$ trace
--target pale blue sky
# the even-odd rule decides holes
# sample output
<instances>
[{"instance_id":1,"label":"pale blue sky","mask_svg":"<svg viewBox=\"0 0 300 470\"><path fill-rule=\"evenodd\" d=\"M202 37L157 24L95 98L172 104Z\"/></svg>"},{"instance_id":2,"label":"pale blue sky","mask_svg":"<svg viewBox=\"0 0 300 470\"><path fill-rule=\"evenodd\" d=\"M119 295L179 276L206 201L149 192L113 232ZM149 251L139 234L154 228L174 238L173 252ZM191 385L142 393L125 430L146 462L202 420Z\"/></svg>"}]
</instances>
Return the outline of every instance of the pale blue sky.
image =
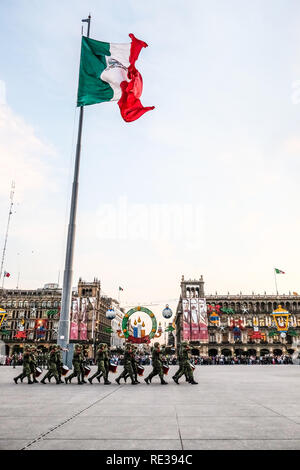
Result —
<instances>
[{"instance_id":1,"label":"pale blue sky","mask_svg":"<svg viewBox=\"0 0 300 470\"><path fill-rule=\"evenodd\" d=\"M300 291L299 264L299 206L300 100L297 94L300 77L300 3L288 0L243 1L239 0L164 0L148 2L143 0L81 1L8 0L0 3L0 78L6 85L6 104L1 107L0 140L1 187L0 191L1 241L4 235L11 178L16 180L17 213L13 216L5 266L13 275L5 284L15 288L19 270L21 287L37 287L56 280L63 268L68 205L70 197L77 118L74 125L80 46L81 19L92 13L91 38L110 42L127 42L130 31L148 43L137 64L144 80L143 105L155 105L156 109L130 125L122 122L116 102L86 107L84 127L74 274L74 282L81 275L85 280L100 277L105 292L116 296L118 285L124 286L123 300L128 303L175 298L179 295L180 277L205 276L207 292L274 292L273 266L288 272L278 280L281 292ZM133 204L143 204L139 211L147 214L147 220L140 218L129 237L117 231L113 239L104 236L102 203L110 204L117 214L123 197L131 211ZM176 234L189 227L191 239L151 239L139 228L154 225L151 209L155 204L167 210L177 203L179 213L174 228ZM202 218L197 233L189 220L181 220L180 211L185 203ZM133 214L127 224L135 224Z\"/></svg>"}]
</instances>

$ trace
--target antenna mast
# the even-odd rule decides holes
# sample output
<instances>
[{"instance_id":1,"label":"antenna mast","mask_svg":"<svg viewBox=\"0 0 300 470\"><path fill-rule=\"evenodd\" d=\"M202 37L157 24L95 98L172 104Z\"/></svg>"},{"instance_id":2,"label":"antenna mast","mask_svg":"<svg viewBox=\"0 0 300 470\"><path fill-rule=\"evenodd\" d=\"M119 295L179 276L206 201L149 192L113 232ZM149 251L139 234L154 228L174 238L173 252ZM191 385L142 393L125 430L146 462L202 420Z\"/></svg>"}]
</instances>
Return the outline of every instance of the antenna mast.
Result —
<instances>
[{"instance_id":1,"label":"antenna mast","mask_svg":"<svg viewBox=\"0 0 300 470\"><path fill-rule=\"evenodd\" d=\"M3 268L4 264L8 236L10 221L12 213L13 201L15 189L15 183L16 182L12 181L10 196L10 203L8 219L7 225L5 238L2 256L1 262L0 273L0 280L3 274L3 284L4 282ZM2 283L2 287L3 289L3 285Z\"/></svg>"}]
</instances>

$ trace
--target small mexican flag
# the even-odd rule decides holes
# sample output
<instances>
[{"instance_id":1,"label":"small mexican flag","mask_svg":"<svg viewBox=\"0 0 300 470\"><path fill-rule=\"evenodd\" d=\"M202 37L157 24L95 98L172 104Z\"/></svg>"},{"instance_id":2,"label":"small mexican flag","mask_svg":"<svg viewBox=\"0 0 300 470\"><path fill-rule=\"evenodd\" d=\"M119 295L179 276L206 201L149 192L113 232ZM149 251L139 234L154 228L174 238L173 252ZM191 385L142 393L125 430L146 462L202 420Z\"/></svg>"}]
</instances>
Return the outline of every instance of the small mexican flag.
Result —
<instances>
[{"instance_id":1,"label":"small mexican flag","mask_svg":"<svg viewBox=\"0 0 300 470\"><path fill-rule=\"evenodd\" d=\"M286 273L281 270L276 268L273 269L275 269L275 273L278 274L284 274Z\"/></svg>"},{"instance_id":2,"label":"small mexican flag","mask_svg":"<svg viewBox=\"0 0 300 470\"><path fill-rule=\"evenodd\" d=\"M83 106L90 105L102 102L117 101L123 118L127 122L135 121L145 113L150 110L154 109L154 106L148 107L144 107L141 103L140 98L142 93L143 85L142 76L135 67L135 63L139 56L141 49L147 47L146 43L136 38L133 34L129 34L132 43L118 44L98 41L87 37L82 37L81 57L80 66L77 106Z\"/></svg>"},{"instance_id":3,"label":"small mexican flag","mask_svg":"<svg viewBox=\"0 0 300 470\"><path fill-rule=\"evenodd\" d=\"M123 288L119 286L119 291L123 291L124 289Z\"/></svg>"}]
</instances>

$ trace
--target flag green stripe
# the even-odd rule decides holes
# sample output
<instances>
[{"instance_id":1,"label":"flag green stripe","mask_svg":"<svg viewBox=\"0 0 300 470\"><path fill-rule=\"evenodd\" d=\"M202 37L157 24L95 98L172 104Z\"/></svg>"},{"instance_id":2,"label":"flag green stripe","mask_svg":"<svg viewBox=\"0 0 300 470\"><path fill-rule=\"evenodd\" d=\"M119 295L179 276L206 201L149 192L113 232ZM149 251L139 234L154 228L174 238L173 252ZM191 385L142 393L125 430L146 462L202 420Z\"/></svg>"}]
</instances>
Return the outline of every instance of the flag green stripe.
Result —
<instances>
[{"instance_id":1,"label":"flag green stripe","mask_svg":"<svg viewBox=\"0 0 300 470\"><path fill-rule=\"evenodd\" d=\"M109 84L100 79L100 74L107 68L106 56L110 56L110 43L103 42L94 40L86 37L82 37L81 58L80 63L79 80L78 91L77 106L83 106L112 100L114 94L113 90Z\"/></svg>"}]
</instances>

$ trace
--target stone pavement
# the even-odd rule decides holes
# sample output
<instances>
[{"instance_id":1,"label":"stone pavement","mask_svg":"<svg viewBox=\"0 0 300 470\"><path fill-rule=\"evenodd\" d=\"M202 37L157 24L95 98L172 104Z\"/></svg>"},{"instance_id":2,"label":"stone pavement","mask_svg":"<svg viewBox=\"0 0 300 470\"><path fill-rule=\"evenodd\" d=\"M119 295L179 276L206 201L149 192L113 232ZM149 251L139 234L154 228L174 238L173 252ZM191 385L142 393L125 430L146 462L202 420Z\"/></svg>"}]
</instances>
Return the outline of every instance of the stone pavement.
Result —
<instances>
[{"instance_id":1,"label":"stone pavement","mask_svg":"<svg viewBox=\"0 0 300 470\"><path fill-rule=\"evenodd\" d=\"M170 379L177 367L171 367L167 378L169 385L162 387L156 377L149 386L144 382L135 386L129 384L118 386L114 381L115 375L110 373L110 378L114 383L108 386L96 383L79 386L75 382L70 385L14 384L13 377L20 373L21 367L14 368L5 366L0 366L0 449L49 449L128 450L135 449L148 450L243 449L300 449L300 367L293 365L229 365L225 366L197 366L195 376L199 384L193 386L182 381L179 387ZM148 366L144 373L150 372ZM119 366L118 373L123 368Z\"/></svg>"}]
</instances>

